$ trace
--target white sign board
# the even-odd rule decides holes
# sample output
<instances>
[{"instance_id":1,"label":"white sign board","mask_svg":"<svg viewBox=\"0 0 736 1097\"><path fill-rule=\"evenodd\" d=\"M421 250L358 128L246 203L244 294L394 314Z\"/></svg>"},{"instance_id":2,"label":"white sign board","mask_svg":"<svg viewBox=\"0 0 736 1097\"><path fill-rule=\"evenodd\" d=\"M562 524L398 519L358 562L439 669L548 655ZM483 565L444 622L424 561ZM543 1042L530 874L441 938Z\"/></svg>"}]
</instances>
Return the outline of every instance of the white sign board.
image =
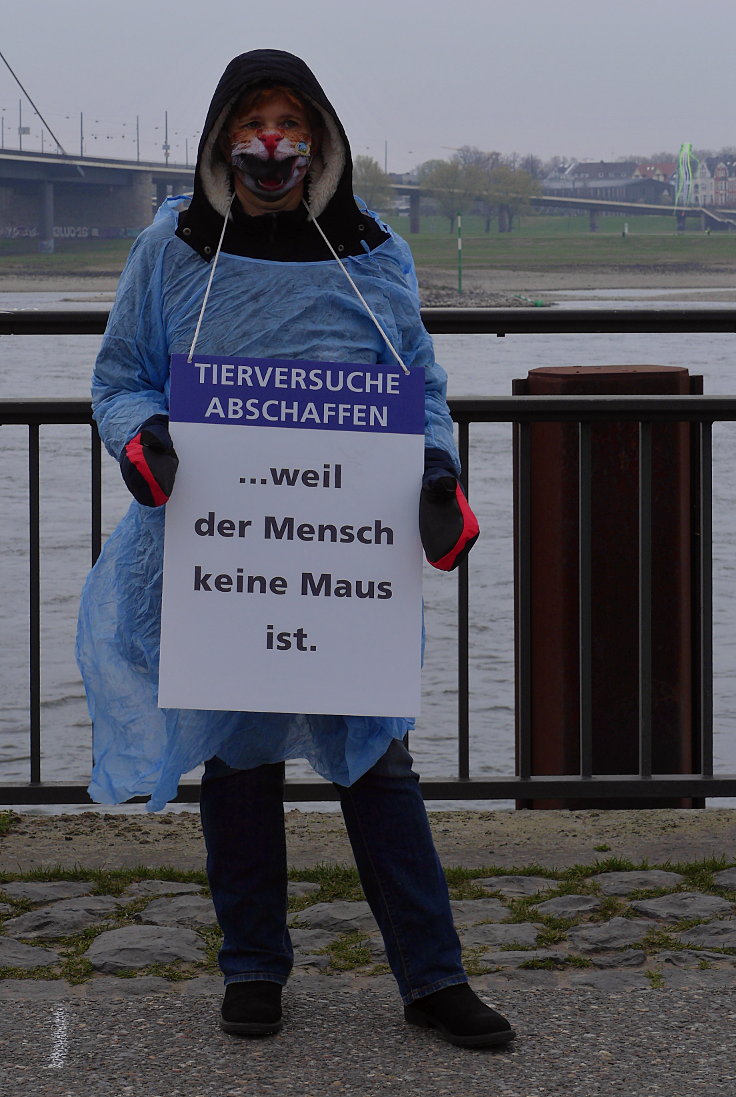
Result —
<instances>
[{"instance_id":1,"label":"white sign board","mask_svg":"<svg viewBox=\"0 0 736 1097\"><path fill-rule=\"evenodd\" d=\"M424 385L422 370L408 374L387 366L197 356L188 364L184 355L174 355L171 375L170 430L180 461L174 490L166 508L159 706L179 708L413 717L419 710L421 649L421 548L418 531L418 501L423 467Z\"/></svg>"}]
</instances>

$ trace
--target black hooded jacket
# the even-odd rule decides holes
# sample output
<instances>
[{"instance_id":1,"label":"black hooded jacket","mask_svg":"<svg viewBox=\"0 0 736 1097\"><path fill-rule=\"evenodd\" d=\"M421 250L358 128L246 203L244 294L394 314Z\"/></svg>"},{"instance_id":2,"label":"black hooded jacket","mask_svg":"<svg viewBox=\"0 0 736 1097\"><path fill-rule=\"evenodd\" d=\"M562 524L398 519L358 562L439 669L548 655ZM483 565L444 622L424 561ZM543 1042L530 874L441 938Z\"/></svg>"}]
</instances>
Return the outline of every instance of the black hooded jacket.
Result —
<instances>
[{"instance_id":1,"label":"black hooded jacket","mask_svg":"<svg viewBox=\"0 0 736 1097\"><path fill-rule=\"evenodd\" d=\"M218 137L232 109L245 91L258 86L276 85L291 88L304 100L322 117L324 132L320 150L309 166L304 193L314 215L340 257L365 253L388 238L379 225L356 205L352 189L352 162L349 144L340 120L313 73L301 59L284 51L265 49L244 53L230 62L217 85L208 112L198 150L193 197L188 208L180 213L176 234L206 261L213 259L232 192L231 170L219 147ZM331 259L331 254L302 204L294 210L270 213L254 217L245 213L235 199L223 242L224 252L275 261L305 262Z\"/></svg>"}]
</instances>

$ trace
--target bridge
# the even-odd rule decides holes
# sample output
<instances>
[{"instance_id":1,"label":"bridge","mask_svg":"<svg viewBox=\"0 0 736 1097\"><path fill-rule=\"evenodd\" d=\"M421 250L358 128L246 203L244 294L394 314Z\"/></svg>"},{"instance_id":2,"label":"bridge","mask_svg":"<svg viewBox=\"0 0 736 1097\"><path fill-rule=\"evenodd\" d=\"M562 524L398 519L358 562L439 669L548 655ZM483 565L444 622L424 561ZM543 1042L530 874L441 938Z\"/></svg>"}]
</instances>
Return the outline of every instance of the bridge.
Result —
<instances>
[{"instance_id":1,"label":"bridge","mask_svg":"<svg viewBox=\"0 0 736 1097\"><path fill-rule=\"evenodd\" d=\"M91 237L102 238L136 236L151 220L153 203L159 204L167 195L191 191L194 173L194 166L138 161L130 161L71 155L0 150L0 239L37 238L42 251L52 252L56 238Z\"/></svg>"},{"instance_id":2,"label":"bridge","mask_svg":"<svg viewBox=\"0 0 736 1097\"><path fill-rule=\"evenodd\" d=\"M679 206L663 204L639 203L604 199L580 198L545 195L541 195L530 198L531 205L536 208L584 211L589 213L591 231L597 231L601 213L617 213L629 216L640 216L646 214L676 217L678 229L684 229L687 218L698 218L702 229L729 230L736 230L736 211L721 209L717 212L703 207Z\"/></svg>"},{"instance_id":3,"label":"bridge","mask_svg":"<svg viewBox=\"0 0 736 1097\"><path fill-rule=\"evenodd\" d=\"M134 237L151 221L153 210L170 194L191 192L195 167L186 165L1 149L0 154L0 239L37 238L40 251L53 252L55 239ZM587 198L540 195L530 198L531 206L538 208L588 212L591 232L598 230L602 213L617 213L632 217L647 214L675 216L679 230L685 228L687 219L698 218L701 230L736 230L736 211ZM420 199L424 191L418 184L389 184L393 194L409 199L409 233L420 232Z\"/></svg>"}]
</instances>

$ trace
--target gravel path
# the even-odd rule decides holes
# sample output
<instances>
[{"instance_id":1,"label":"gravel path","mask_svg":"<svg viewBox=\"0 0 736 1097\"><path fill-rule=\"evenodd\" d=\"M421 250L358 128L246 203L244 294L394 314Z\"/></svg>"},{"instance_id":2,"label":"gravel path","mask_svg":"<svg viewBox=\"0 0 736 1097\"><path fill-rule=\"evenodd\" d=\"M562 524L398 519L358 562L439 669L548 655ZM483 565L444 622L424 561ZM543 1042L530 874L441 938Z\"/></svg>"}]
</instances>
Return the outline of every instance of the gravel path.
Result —
<instances>
[{"instance_id":1,"label":"gravel path","mask_svg":"<svg viewBox=\"0 0 736 1097\"><path fill-rule=\"evenodd\" d=\"M653 864L723 856L736 849L736 809L717 808L702 810L673 809L618 811L455 811L429 812L437 847L444 865L520 867L538 864L555 869L577 864L590 864L610 855L637 862L647 859ZM202 869L205 856L197 812L168 812L156 814L108 814L90 811L77 814L49 815L20 814L20 824L0 840L0 872L24 872L43 867L89 867L174 866L183 870ZM340 812L286 812L286 825L290 864L295 868L308 868L320 862L350 863L351 856Z\"/></svg>"},{"instance_id":2,"label":"gravel path","mask_svg":"<svg viewBox=\"0 0 736 1097\"><path fill-rule=\"evenodd\" d=\"M736 994L732 988L603 993L589 988L550 992L542 988L502 989L487 985L484 996L505 1010L518 1029L518 1040L503 1052L475 1052L454 1048L406 1025L390 989L374 985L359 992L334 980L307 977L293 982L285 1005L285 1028L279 1036L256 1042L223 1036L216 1026L216 1001L209 995L138 999L134 1001L20 1002L0 1012L0 1039L3 1061L0 1088L1 1097L124 1097L260 1097L264 1095L306 1097L347 1094L359 1097L445 1097L659 1097L713 1097L736 1092L733 1040Z\"/></svg>"}]
</instances>

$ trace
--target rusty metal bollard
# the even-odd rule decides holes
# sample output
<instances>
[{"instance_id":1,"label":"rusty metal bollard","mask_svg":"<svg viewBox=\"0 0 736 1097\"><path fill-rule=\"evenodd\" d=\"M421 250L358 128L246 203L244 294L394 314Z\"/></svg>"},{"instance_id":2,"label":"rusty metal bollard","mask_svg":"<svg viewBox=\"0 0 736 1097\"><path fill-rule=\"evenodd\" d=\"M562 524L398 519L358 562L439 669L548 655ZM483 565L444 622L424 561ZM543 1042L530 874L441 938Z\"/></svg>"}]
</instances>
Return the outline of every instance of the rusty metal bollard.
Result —
<instances>
[{"instance_id":1,"label":"rusty metal bollard","mask_svg":"<svg viewBox=\"0 0 736 1097\"><path fill-rule=\"evenodd\" d=\"M530 667L531 774L572 774L580 772L580 673L578 473L579 448L577 423L538 423L531 424L531 543L529 635L520 635L517 588L517 683L520 645L528 644L526 665ZM639 578L638 555L639 507L639 430L637 422L595 423L591 429L591 652L592 774L636 775L639 771ZM657 773L687 773L698 769L699 730L695 662L697 651L696 507L698 496L693 429L689 423L653 423L652 431L652 770ZM702 377L691 377L686 369L657 366L540 368L513 383L514 395L668 395L702 393ZM638 798L590 800L521 800L517 806L538 808L585 807L615 808L704 806L701 800L678 798L647 800ZM518 469L514 489L518 507Z\"/></svg>"}]
</instances>

